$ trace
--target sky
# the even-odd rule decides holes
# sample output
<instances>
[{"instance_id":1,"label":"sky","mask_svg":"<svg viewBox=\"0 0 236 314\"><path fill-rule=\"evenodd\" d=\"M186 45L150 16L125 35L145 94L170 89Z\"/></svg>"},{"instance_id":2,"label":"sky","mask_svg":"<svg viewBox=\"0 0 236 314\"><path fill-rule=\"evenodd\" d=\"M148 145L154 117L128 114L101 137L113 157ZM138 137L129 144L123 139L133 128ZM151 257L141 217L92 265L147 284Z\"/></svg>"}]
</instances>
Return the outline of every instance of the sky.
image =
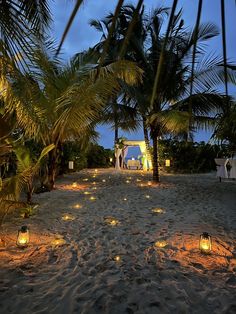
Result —
<instances>
[{"instance_id":1,"label":"sky","mask_svg":"<svg viewBox=\"0 0 236 314\"><path fill-rule=\"evenodd\" d=\"M118 0L85 0L76 17L64 44L62 49L63 59L68 60L76 53L85 50L99 42L100 36L99 32L92 28L89 24L90 19L103 19L108 13L113 12ZM59 42L75 3L73 0L50 0L50 4L53 20L51 27L51 35ZM235 25L236 15L236 9L235 0L225 0L226 11L227 47L227 51L228 59L232 62L236 62L236 58L235 54L236 50ZM212 22L221 28L220 0L203 0L203 8L201 22ZM186 26L192 27L195 23L196 19L198 0L178 0L178 9L183 8L183 16ZM112 148L114 140L114 133L109 126L101 126L97 128L100 135L98 143L107 148ZM213 53L217 55L222 55L221 34L218 37L210 40L206 49L207 53ZM143 0L147 11L150 11L157 6L171 7L173 0ZM129 139L143 140L142 129L136 132L128 134L121 131L119 136L124 136ZM202 131L195 135L195 141L208 141L211 133ZM234 87L230 86L229 91L233 96L236 96L236 91ZM129 1L125 2L136 4L138 1Z\"/></svg>"}]
</instances>

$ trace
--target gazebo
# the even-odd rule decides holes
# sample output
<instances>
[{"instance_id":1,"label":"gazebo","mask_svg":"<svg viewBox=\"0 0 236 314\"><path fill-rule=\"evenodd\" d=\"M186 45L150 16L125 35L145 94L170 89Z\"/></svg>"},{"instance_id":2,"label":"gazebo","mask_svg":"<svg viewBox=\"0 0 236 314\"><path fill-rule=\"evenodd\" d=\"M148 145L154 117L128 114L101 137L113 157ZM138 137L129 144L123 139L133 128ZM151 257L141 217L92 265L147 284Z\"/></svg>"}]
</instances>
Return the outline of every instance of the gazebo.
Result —
<instances>
[{"instance_id":1,"label":"gazebo","mask_svg":"<svg viewBox=\"0 0 236 314\"><path fill-rule=\"evenodd\" d=\"M150 157L148 153L147 152L145 141L131 140L124 140L123 143L124 147L122 148L116 147L115 152L116 162L115 167L117 170L121 170L119 159L120 155L122 158L122 165L123 165L125 157L127 156L129 147L135 147L139 146L141 153L143 157L143 170L153 169L152 168L152 162Z\"/></svg>"}]
</instances>

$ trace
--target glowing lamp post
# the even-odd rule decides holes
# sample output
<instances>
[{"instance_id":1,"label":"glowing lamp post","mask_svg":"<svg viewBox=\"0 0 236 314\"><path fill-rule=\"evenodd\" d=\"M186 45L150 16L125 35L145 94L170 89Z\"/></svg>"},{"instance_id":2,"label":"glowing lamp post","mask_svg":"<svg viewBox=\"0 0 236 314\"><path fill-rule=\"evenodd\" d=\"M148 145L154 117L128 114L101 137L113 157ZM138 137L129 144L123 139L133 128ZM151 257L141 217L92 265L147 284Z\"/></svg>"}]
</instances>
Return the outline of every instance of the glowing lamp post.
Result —
<instances>
[{"instance_id":1,"label":"glowing lamp post","mask_svg":"<svg viewBox=\"0 0 236 314\"><path fill-rule=\"evenodd\" d=\"M165 160L165 165L166 167L170 167L170 160L168 159Z\"/></svg>"},{"instance_id":2,"label":"glowing lamp post","mask_svg":"<svg viewBox=\"0 0 236 314\"><path fill-rule=\"evenodd\" d=\"M27 247L29 242L29 230L27 226L22 226L21 229L18 230L17 242L17 246L23 248Z\"/></svg>"},{"instance_id":3,"label":"glowing lamp post","mask_svg":"<svg viewBox=\"0 0 236 314\"><path fill-rule=\"evenodd\" d=\"M212 247L212 243L211 236L206 232L205 232L200 235L199 247L201 252L207 254L209 254L211 251Z\"/></svg>"}]
</instances>

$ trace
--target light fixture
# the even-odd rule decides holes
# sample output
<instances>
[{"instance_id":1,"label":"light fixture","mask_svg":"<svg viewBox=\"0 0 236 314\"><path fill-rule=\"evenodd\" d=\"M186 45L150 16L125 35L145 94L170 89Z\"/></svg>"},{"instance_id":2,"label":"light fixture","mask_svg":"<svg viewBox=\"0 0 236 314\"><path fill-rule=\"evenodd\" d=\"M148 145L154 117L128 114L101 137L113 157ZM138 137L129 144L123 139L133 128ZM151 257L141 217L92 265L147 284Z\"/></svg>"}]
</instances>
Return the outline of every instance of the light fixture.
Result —
<instances>
[{"instance_id":1,"label":"light fixture","mask_svg":"<svg viewBox=\"0 0 236 314\"><path fill-rule=\"evenodd\" d=\"M30 237L29 236L29 230L27 226L22 226L21 229L18 230L17 241L17 246L23 248L27 247L29 242Z\"/></svg>"},{"instance_id":2,"label":"light fixture","mask_svg":"<svg viewBox=\"0 0 236 314\"><path fill-rule=\"evenodd\" d=\"M73 215L69 214L65 214L62 216L62 220L65 221L71 221L75 219L75 217Z\"/></svg>"},{"instance_id":3,"label":"light fixture","mask_svg":"<svg viewBox=\"0 0 236 314\"><path fill-rule=\"evenodd\" d=\"M206 232L205 232L200 235L199 246L199 248L201 252L207 254L211 252L212 248L212 243L211 236Z\"/></svg>"},{"instance_id":4,"label":"light fixture","mask_svg":"<svg viewBox=\"0 0 236 314\"><path fill-rule=\"evenodd\" d=\"M77 204L73 206L75 207L73 208L79 209L83 207L81 206L83 205Z\"/></svg>"},{"instance_id":5,"label":"light fixture","mask_svg":"<svg viewBox=\"0 0 236 314\"><path fill-rule=\"evenodd\" d=\"M148 181L148 186L151 186L152 184L152 182L150 181Z\"/></svg>"},{"instance_id":6,"label":"light fixture","mask_svg":"<svg viewBox=\"0 0 236 314\"><path fill-rule=\"evenodd\" d=\"M165 212L166 211L161 208L155 208L151 210L153 211L152 212L156 213L161 214Z\"/></svg>"},{"instance_id":7,"label":"light fixture","mask_svg":"<svg viewBox=\"0 0 236 314\"><path fill-rule=\"evenodd\" d=\"M117 256L114 256L113 260L117 262L121 261L121 257L119 255L115 255Z\"/></svg>"},{"instance_id":8,"label":"light fixture","mask_svg":"<svg viewBox=\"0 0 236 314\"><path fill-rule=\"evenodd\" d=\"M160 240L156 242L155 243L155 247L162 248L166 247L168 243L166 243L168 242L164 240Z\"/></svg>"},{"instance_id":9,"label":"light fixture","mask_svg":"<svg viewBox=\"0 0 236 314\"><path fill-rule=\"evenodd\" d=\"M77 183L75 182L73 182L72 185L73 188L77 187Z\"/></svg>"},{"instance_id":10,"label":"light fixture","mask_svg":"<svg viewBox=\"0 0 236 314\"><path fill-rule=\"evenodd\" d=\"M168 159L165 160L165 165L166 167L170 167L170 160Z\"/></svg>"},{"instance_id":11,"label":"light fixture","mask_svg":"<svg viewBox=\"0 0 236 314\"><path fill-rule=\"evenodd\" d=\"M68 166L69 170L73 170L74 168L74 161L69 161Z\"/></svg>"}]
</instances>

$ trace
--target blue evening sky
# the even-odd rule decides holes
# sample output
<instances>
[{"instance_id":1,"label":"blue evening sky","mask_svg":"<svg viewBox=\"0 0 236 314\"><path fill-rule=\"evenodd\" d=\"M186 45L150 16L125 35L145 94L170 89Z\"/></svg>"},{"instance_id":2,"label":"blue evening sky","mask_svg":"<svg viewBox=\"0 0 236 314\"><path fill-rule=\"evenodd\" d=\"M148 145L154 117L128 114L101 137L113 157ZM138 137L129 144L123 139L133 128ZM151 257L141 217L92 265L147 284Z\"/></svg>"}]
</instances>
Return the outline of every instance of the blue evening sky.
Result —
<instances>
[{"instance_id":1,"label":"blue evening sky","mask_svg":"<svg viewBox=\"0 0 236 314\"><path fill-rule=\"evenodd\" d=\"M90 19L101 19L110 12L114 10L117 0L85 0L76 17L64 44L62 51L64 59L68 59L78 52L85 50L98 42L100 38L100 34L96 30L89 26ZM74 5L75 1L69 0L51 0L51 8L53 16L53 22L51 27L52 31L52 36L59 42ZM227 37L227 53L230 61L236 61L235 53L236 49L235 31L236 9L235 0L225 0L226 7ZM220 0L203 0L203 14L200 22L213 22L220 28L221 23L220 6ZM198 0L179 0L179 8L183 7L183 17L187 26L193 26L196 19ZM99 143L107 148L113 147L114 133L109 126L102 126L97 128L100 134ZM213 52L217 55L222 54L221 34L218 37L211 40L208 43L207 53ZM150 10L158 5L169 7L172 5L173 0L144 0L146 9ZM120 136L124 136L130 139L136 139L143 140L142 130L129 134L120 131ZM201 131L195 137L195 141L208 140L211 133ZM230 87L230 93L235 96L235 88ZM138 1L129 1L125 2L136 4Z\"/></svg>"}]
</instances>

